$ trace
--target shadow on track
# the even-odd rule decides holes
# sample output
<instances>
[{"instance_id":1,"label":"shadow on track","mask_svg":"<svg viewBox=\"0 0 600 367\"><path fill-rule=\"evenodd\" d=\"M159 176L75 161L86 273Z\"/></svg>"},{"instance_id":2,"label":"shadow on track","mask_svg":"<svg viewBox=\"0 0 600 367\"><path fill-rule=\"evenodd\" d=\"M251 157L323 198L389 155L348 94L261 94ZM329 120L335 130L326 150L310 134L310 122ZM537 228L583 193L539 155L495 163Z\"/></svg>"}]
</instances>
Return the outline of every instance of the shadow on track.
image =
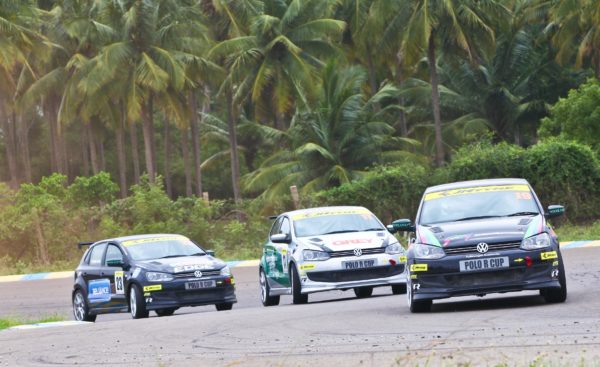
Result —
<instances>
[{"instance_id":1,"label":"shadow on track","mask_svg":"<svg viewBox=\"0 0 600 367\"><path fill-rule=\"evenodd\" d=\"M432 308L432 312L436 313L480 310L503 309L533 307L538 307L547 304L541 295L528 295L526 296L521 296L503 297L488 299L482 299L437 303L434 301Z\"/></svg>"}]
</instances>

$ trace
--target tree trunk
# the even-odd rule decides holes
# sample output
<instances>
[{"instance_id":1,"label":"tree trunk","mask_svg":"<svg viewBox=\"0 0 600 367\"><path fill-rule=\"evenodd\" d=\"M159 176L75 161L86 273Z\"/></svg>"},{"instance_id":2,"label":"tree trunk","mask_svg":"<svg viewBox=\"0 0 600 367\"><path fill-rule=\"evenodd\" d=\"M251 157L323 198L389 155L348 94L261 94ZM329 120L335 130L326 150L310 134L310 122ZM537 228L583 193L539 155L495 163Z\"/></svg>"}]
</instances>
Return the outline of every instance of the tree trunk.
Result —
<instances>
[{"instance_id":1,"label":"tree trunk","mask_svg":"<svg viewBox=\"0 0 600 367\"><path fill-rule=\"evenodd\" d=\"M137 127L135 123L129 123L129 132L133 166L134 176L134 184L140 184L140 163L138 147L138 142Z\"/></svg>"},{"instance_id":2,"label":"tree trunk","mask_svg":"<svg viewBox=\"0 0 600 367\"><path fill-rule=\"evenodd\" d=\"M143 126L144 148L145 157L146 169L150 183L154 183L156 175L154 170L155 165L153 151L154 153L153 142L153 128L152 115L150 111L151 107L152 109L151 97L146 104L145 102L142 112L143 118Z\"/></svg>"},{"instance_id":3,"label":"tree trunk","mask_svg":"<svg viewBox=\"0 0 600 367\"><path fill-rule=\"evenodd\" d=\"M92 174L95 175L99 173L100 169L100 165L99 163L97 149L93 129L90 122L86 124L86 134L87 134L90 157L92 169Z\"/></svg>"},{"instance_id":4,"label":"tree trunk","mask_svg":"<svg viewBox=\"0 0 600 367\"><path fill-rule=\"evenodd\" d=\"M192 197L191 169L190 171L189 153L188 130L186 128L181 131L181 144L183 160L184 171L185 177L185 191L187 197Z\"/></svg>"},{"instance_id":5,"label":"tree trunk","mask_svg":"<svg viewBox=\"0 0 600 367\"><path fill-rule=\"evenodd\" d=\"M50 149L50 154L51 172L59 172L58 166L57 159L57 149L58 144L56 140L56 125L53 121L53 115L52 110L50 107L51 103L49 98L47 98L44 104L45 105L44 112L44 116L47 120L49 125Z\"/></svg>"},{"instance_id":6,"label":"tree trunk","mask_svg":"<svg viewBox=\"0 0 600 367\"><path fill-rule=\"evenodd\" d=\"M432 32L429 39L428 53L428 57L430 76L430 80L432 92L432 102L435 133L435 147L436 145L435 160L436 164L439 168L443 165L445 153L442 138L440 107L439 90L435 51L435 46L434 33Z\"/></svg>"},{"instance_id":7,"label":"tree trunk","mask_svg":"<svg viewBox=\"0 0 600 367\"><path fill-rule=\"evenodd\" d=\"M378 88L376 76L376 71L373 60L370 47L367 47L367 61L368 73L369 83L371 90L371 96L375 95L377 92Z\"/></svg>"},{"instance_id":8,"label":"tree trunk","mask_svg":"<svg viewBox=\"0 0 600 367\"><path fill-rule=\"evenodd\" d=\"M126 162L125 141L125 132L124 128L125 122L124 116L117 124L116 131L116 145L118 166L120 193L121 198L125 198L127 195L127 184L126 173L127 167Z\"/></svg>"},{"instance_id":9,"label":"tree trunk","mask_svg":"<svg viewBox=\"0 0 600 367\"><path fill-rule=\"evenodd\" d=\"M170 129L170 124L165 118L164 125L164 176L166 187L167 195L171 198L173 198L172 182L171 177L171 163L170 159L171 155Z\"/></svg>"},{"instance_id":10,"label":"tree trunk","mask_svg":"<svg viewBox=\"0 0 600 367\"><path fill-rule=\"evenodd\" d=\"M15 121L13 120L9 121L8 115L5 108L4 102L0 101L0 126L4 132L5 145L9 171L9 184L12 189L18 189L18 184L17 157L16 146L16 142Z\"/></svg>"},{"instance_id":11,"label":"tree trunk","mask_svg":"<svg viewBox=\"0 0 600 367\"><path fill-rule=\"evenodd\" d=\"M37 250L37 254L38 260L41 264L48 265L50 262L48 247L43 231L43 230L37 209L33 209L35 210L34 215L34 222L37 244L38 242Z\"/></svg>"},{"instance_id":12,"label":"tree trunk","mask_svg":"<svg viewBox=\"0 0 600 367\"><path fill-rule=\"evenodd\" d=\"M237 146L236 123L236 114L234 109L232 92L230 88L227 91L227 114L229 138L230 148L231 166L232 186L235 203L237 204L241 203L240 174L239 156Z\"/></svg>"},{"instance_id":13,"label":"tree trunk","mask_svg":"<svg viewBox=\"0 0 600 367\"><path fill-rule=\"evenodd\" d=\"M80 144L82 156L82 171L79 172L79 175L85 176L89 176L90 164L89 150L88 148L89 144L88 139L86 127L85 125L81 125L82 129L81 133L81 140Z\"/></svg>"},{"instance_id":14,"label":"tree trunk","mask_svg":"<svg viewBox=\"0 0 600 367\"><path fill-rule=\"evenodd\" d=\"M100 170L105 172L106 170L106 164L105 155L104 142L102 138L102 136L99 140L98 138L98 148L99 156Z\"/></svg>"},{"instance_id":15,"label":"tree trunk","mask_svg":"<svg viewBox=\"0 0 600 367\"><path fill-rule=\"evenodd\" d=\"M199 124L196 95L194 90L191 90L189 96L189 102L191 117L190 125L191 127L192 147L194 167L196 196L202 197L203 190L202 185L201 162L200 141ZM202 112L205 113L206 103L203 104Z\"/></svg>"},{"instance_id":16,"label":"tree trunk","mask_svg":"<svg viewBox=\"0 0 600 367\"><path fill-rule=\"evenodd\" d=\"M62 130L59 125L58 116L58 110L56 98L52 97L48 97L46 101L46 110L47 116L50 126L51 144L52 156L54 164L54 171L63 174L67 174L66 163L66 149Z\"/></svg>"},{"instance_id":17,"label":"tree trunk","mask_svg":"<svg viewBox=\"0 0 600 367\"><path fill-rule=\"evenodd\" d=\"M400 129L401 136L405 138L408 134L408 130L406 118L406 115L403 109L405 104L404 97L399 95L398 103L401 108L399 112L399 117L398 121ZM403 60L401 52L399 51L396 56L397 57L396 70L396 81L398 88L402 88L403 81L403 77L402 68Z\"/></svg>"},{"instance_id":18,"label":"tree trunk","mask_svg":"<svg viewBox=\"0 0 600 367\"><path fill-rule=\"evenodd\" d=\"M32 182L32 172L30 155L29 144L29 127L28 125L21 115L18 122L18 137L19 155L21 159L22 165L22 169L24 176L25 182ZM13 116L12 120L17 121L16 113L13 110Z\"/></svg>"}]
</instances>

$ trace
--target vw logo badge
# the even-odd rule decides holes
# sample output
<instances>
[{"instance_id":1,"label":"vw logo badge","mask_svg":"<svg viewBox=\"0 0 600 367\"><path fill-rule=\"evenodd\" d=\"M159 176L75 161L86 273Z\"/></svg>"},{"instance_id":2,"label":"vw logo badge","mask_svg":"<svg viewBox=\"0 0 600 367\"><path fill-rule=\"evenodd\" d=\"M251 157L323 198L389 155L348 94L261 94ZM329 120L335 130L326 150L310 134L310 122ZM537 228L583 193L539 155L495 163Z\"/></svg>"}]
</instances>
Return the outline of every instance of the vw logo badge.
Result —
<instances>
[{"instance_id":1,"label":"vw logo badge","mask_svg":"<svg viewBox=\"0 0 600 367\"><path fill-rule=\"evenodd\" d=\"M194 276L197 278L203 277L202 276L202 272L198 270L194 272Z\"/></svg>"},{"instance_id":2,"label":"vw logo badge","mask_svg":"<svg viewBox=\"0 0 600 367\"><path fill-rule=\"evenodd\" d=\"M359 248L353 250L354 254L354 255L358 257L362 255L362 250Z\"/></svg>"},{"instance_id":3,"label":"vw logo badge","mask_svg":"<svg viewBox=\"0 0 600 367\"><path fill-rule=\"evenodd\" d=\"M477 250L478 252L483 254L487 252L488 252L488 244L483 242L477 244Z\"/></svg>"}]
</instances>

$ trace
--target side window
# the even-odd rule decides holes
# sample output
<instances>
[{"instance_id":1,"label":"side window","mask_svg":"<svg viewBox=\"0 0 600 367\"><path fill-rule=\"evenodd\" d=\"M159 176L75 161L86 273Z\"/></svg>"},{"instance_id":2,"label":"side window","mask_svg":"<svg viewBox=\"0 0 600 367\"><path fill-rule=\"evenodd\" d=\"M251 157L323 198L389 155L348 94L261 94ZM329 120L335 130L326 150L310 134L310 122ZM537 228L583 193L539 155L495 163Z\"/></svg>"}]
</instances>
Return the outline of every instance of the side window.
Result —
<instances>
[{"instance_id":1,"label":"side window","mask_svg":"<svg viewBox=\"0 0 600 367\"><path fill-rule=\"evenodd\" d=\"M91 250L89 264L91 266L100 266L102 263L102 259L107 245L105 243L98 245L94 246Z\"/></svg>"},{"instance_id":2,"label":"side window","mask_svg":"<svg viewBox=\"0 0 600 367\"><path fill-rule=\"evenodd\" d=\"M281 217L277 219L273 225L271 231L270 230L270 235L272 235L280 233L279 230L282 221L282 217Z\"/></svg>"},{"instance_id":3,"label":"side window","mask_svg":"<svg viewBox=\"0 0 600 367\"><path fill-rule=\"evenodd\" d=\"M107 264L109 260L123 260L123 255L120 249L116 246L112 244L108 246L105 259L105 266L109 266Z\"/></svg>"},{"instance_id":4,"label":"side window","mask_svg":"<svg viewBox=\"0 0 600 367\"><path fill-rule=\"evenodd\" d=\"M289 236L291 235L290 230L290 223L288 218L283 218L279 231L279 233L288 235Z\"/></svg>"}]
</instances>

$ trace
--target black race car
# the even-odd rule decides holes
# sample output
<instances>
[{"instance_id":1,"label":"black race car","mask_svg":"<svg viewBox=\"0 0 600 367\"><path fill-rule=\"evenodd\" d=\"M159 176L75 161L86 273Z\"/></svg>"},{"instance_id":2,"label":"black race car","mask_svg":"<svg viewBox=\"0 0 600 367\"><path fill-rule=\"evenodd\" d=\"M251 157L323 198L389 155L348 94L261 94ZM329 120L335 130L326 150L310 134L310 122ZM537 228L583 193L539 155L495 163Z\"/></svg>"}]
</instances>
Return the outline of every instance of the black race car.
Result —
<instances>
[{"instance_id":1,"label":"black race car","mask_svg":"<svg viewBox=\"0 0 600 367\"><path fill-rule=\"evenodd\" d=\"M538 289L547 302L564 302L568 296L564 267L556 235L545 219L563 214L565 209L559 205L550 205L546 213L529 183L523 179L490 179L446 184L428 188L425 192L418 210L415 226L407 219L393 221L391 230L414 232L407 256L408 279L407 286L408 304L411 312L428 312L431 308L432 300L465 295L480 295Z\"/></svg>"},{"instance_id":2,"label":"black race car","mask_svg":"<svg viewBox=\"0 0 600 367\"><path fill-rule=\"evenodd\" d=\"M73 311L75 319L81 321L95 321L97 315L105 313L130 312L134 319L148 317L150 310L155 311L158 316L172 315L178 308L186 306L196 306L214 304L219 311L230 310L236 301L234 279L226 263L214 257L210 251L205 251L185 236L169 234L149 234L116 238L90 243L80 243L79 247L90 245L75 272L72 296Z\"/></svg>"}]
</instances>

